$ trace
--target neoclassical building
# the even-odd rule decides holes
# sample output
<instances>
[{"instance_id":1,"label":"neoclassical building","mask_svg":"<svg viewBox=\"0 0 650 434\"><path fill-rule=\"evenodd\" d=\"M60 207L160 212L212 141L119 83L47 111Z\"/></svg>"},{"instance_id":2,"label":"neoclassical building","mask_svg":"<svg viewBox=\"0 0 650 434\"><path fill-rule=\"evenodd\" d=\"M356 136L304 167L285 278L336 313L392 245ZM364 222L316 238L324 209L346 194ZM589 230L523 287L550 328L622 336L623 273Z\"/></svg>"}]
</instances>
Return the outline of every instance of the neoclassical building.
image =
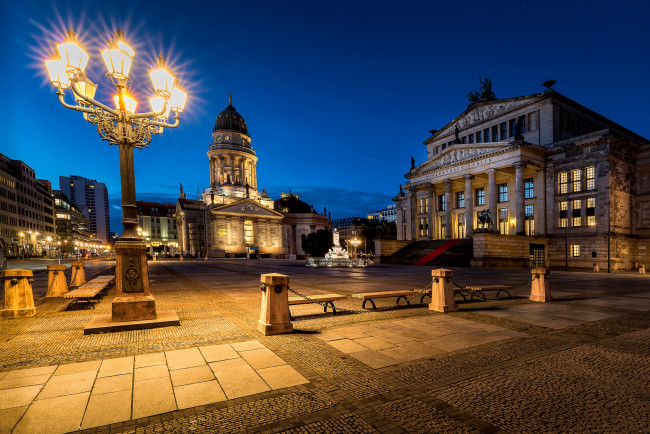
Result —
<instances>
[{"instance_id":1,"label":"neoclassical building","mask_svg":"<svg viewBox=\"0 0 650 434\"><path fill-rule=\"evenodd\" d=\"M177 232L179 247L182 253L209 257L264 255L275 257L285 257L302 253L301 247L294 239L308 229L312 231L321 228L322 219L314 217L314 213L290 207L283 214L282 200L275 203L263 189L261 193L257 190L257 156L252 146L246 122L233 106L230 97L228 106L217 116L208 153L210 180L210 186L203 191L200 200L190 200L182 190L176 205Z\"/></svg>"},{"instance_id":2,"label":"neoclassical building","mask_svg":"<svg viewBox=\"0 0 650 434\"><path fill-rule=\"evenodd\" d=\"M425 140L426 160L405 174L406 181L396 198L398 239L411 241L473 238L473 264L480 266L526 266L531 264L572 268L591 267L595 262L602 268L627 269L650 262L650 141L549 88L541 93L505 99L480 100L469 105L465 111ZM479 213L488 209L494 221L493 231L479 230Z\"/></svg>"}]
</instances>

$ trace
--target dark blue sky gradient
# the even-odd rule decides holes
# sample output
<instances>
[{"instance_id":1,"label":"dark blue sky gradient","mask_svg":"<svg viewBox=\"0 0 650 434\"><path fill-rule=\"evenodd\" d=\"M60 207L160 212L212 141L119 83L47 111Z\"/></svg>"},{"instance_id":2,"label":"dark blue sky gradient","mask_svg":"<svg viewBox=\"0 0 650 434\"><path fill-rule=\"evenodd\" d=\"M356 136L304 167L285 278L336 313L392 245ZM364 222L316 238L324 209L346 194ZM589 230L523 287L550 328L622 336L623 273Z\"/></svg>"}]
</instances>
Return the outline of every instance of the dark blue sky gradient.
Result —
<instances>
[{"instance_id":1,"label":"dark blue sky gradient","mask_svg":"<svg viewBox=\"0 0 650 434\"><path fill-rule=\"evenodd\" d=\"M113 206L121 203L117 149L101 141L94 127L75 112L60 107L41 62L71 24L90 53L89 77L100 85L98 96L107 103L112 90L99 53L105 39L119 24L137 52L131 76L140 111L149 110L147 98L153 92L146 71L154 65L155 56L161 51L190 94L180 128L155 136L148 150L136 151L136 186L139 200L175 201L181 181L189 198L209 185L207 153L216 116L226 107L228 92L232 92L234 106L245 117L258 158L258 182L275 200L282 191L297 191L318 210L326 206L334 218L358 215L389 205L414 157L418 165L426 156L424 141L430 129L439 129L466 108L466 93L479 89L478 77L491 77L496 96L502 98L540 92L543 80L556 79L554 89L643 136L650 137L650 57L649 4L641 1L517 1L414 2L356 1L114 2L126 8L122 11L85 2L2 2L4 41L8 41L8 64L0 72L9 104L2 107L6 133L0 151L31 166L41 178L51 179L56 188L59 175L77 174L107 183ZM111 208L112 230L119 232L120 210Z\"/></svg>"}]
</instances>

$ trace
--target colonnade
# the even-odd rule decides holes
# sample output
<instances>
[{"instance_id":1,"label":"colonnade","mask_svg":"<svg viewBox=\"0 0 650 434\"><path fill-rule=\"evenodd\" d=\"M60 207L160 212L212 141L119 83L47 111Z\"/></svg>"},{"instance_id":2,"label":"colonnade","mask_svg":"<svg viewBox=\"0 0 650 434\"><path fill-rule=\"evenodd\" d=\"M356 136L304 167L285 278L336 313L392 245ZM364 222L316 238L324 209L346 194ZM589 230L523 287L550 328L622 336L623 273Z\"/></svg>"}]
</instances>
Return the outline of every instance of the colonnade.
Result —
<instances>
[{"instance_id":1,"label":"colonnade","mask_svg":"<svg viewBox=\"0 0 650 434\"><path fill-rule=\"evenodd\" d=\"M217 155L209 157L210 169L210 180L212 186L233 185L249 185L252 189L257 189L256 165L256 161L250 158L238 155Z\"/></svg>"}]
</instances>

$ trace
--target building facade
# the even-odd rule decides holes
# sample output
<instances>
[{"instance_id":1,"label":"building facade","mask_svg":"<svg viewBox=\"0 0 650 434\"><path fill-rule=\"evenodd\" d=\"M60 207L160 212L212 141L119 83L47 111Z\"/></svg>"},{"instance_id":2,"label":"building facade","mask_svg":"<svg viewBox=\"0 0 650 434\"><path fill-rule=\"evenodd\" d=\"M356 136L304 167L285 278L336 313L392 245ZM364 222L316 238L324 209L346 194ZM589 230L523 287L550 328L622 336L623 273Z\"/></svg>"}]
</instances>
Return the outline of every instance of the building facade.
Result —
<instances>
[{"instance_id":1,"label":"building facade","mask_svg":"<svg viewBox=\"0 0 650 434\"><path fill-rule=\"evenodd\" d=\"M87 244L92 243L93 239L89 231L89 223L80 210L59 190L53 190L55 209L57 244L58 248L62 254L66 255L75 254Z\"/></svg>"},{"instance_id":2,"label":"building facade","mask_svg":"<svg viewBox=\"0 0 650 434\"><path fill-rule=\"evenodd\" d=\"M110 241L110 221L109 216L108 193L107 187L104 183L74 175L70 175L69 177L59 176L59 185L61 190L77 208L81 210L84 216L89 221L89 230L92 236L106 243Z\"/></svg>"},{"instance_id":3,"label":"building facade","mask_svg":"<svg viewBox=\"0 0 650 434\"><path fill-rule=\"evenodd\" d=\"M317 213L312 206L299 199L299 193L293 194L291 192L287 194L281 192L281 198L274 202L274 209L283 215L282 228L283 243L287 248L287 253L290 259L303 259L307 256L302 247L302 240L309 234L321 230L331 230L331 222L325 213L321 214Z\"/></svg>"},{"instance_id":4,"label":"building facade","mask_svg":"<svg viewBox=\"0 0 650 434\"><path fill-rule=\"evenodd\" d=\"M648 140L550 89L542 93L513 98L480 101L469 105L466 111L426 139L427 159L404 175L408 181L401 187L406 191L395 196L398 240L416 240L474 238L474 264L486 266L521 266L542 263L550 267L584 268L597 264L601 267L629 269L640 263L650 262L650 145ZM494 226L485 229L480 221L481 214L488 209Z\"/></svg>"},{"instance_id":5,"label":"building facade","mask_svg":"<svg viewBox=\"0 0 650 434\"><path fill-rule=\"evenodd\" d=\"M51 242L56 236L56 232L53 201L50 181L36 179L35 171L29 166L20 160L13 160L0 153L0 234L7 247L7 256L42 256L51 246Z\"/></svg>"},{"instance_id":6,"label":"building facade","mask_svg":"<svg viewBox=\"0 0 650 434\"><path fill-rule=\"evenodd\" d=\"M164 204L151 202L137 201L138 223L146 242L147 246L152 246L156 250L165 250L165 248L172 248L176 249L178 247L176 219L176 206L169 203Z\"/></svg>"}]
</instances>

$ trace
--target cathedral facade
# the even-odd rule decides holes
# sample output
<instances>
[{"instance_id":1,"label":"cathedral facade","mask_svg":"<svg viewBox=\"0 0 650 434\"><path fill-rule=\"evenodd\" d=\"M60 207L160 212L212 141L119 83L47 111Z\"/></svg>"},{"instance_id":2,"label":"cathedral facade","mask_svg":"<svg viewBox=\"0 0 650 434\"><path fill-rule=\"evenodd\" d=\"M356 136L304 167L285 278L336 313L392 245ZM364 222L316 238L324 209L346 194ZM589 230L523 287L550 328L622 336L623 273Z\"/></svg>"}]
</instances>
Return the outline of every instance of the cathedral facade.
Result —
<instances>
[{"instance_id":1,"label":"cathedral facade","mask_svg":"<svg viewBox=\"0 0 650 434\"><path fill-rule=\"evenodd\" d=\"M470 104L466 110L438 131L433 129L426 142L426 160L417 166L414 161L396 198L398 239L408 241L473 238L473 264L479 266L524 266L537 265L571 268L587 268L596 264L602 269L632 269L641 264L650 263L650 141L549 88L546 92L513 98L480 100ZM488 211L492 221L491 225L483 224Z\"/></svg>"},{"instance_id":2,"label":"cathedral facade","mask_svg":"<svg viewBox=\"0 0 650 434\"><path fill-rule=\"evenodd\" d=\"M296 247L295 236L296 227L302 228L304 219L310 232L326 226L329 219L314 212L312 207L309 213L297 217L285 211L296 211L280 207L267 195L266 190L258 191L257 172L257 157L250 138L245 120L235 109L230 98L228 106L217 116L207 156L209 162L210 186L203 191L200 198L196 200L188 199L181 186L181 196L176 203L177 235L181 253L195 256L224 257L256 257L263 256L283 258L301 253Z\"/></svg>"}]
</instances>

